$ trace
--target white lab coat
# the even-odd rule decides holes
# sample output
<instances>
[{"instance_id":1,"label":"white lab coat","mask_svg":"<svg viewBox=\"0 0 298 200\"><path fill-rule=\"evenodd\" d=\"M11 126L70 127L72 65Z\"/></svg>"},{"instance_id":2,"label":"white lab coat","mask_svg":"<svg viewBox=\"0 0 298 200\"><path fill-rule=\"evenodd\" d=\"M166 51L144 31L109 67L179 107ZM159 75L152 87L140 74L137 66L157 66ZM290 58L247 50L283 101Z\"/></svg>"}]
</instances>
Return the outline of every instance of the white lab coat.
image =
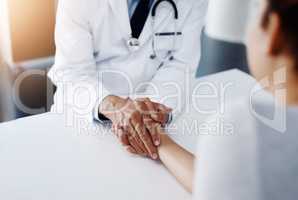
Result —
<instances>
[{"instance_id":1,"label":"white lab coat","mask_svg":"<svg viewBox=\"0 0 298 200\"><path fill-rule=\"evenodd\" d=\"M149 59L152 52L152 19L150 14L139 39L140 47L137 51L130 51L126 43L131 34L130 22L126 0L60 0L58 7L56 31L56 58L55 63L48 75L57 87L57 91L54 100L53 112L68 112L82 118L93 119L93 113L104 97L111 94L115 95L128 96L133 98L138 97L148 96L154 100L172 107L178 113L182 111L185 101L185 84L190 75L194 77L194 71L197 67L200 57L200 38L207 10L207 0L175 0L179 11L179 19L177 30L174 29L173 11L171 6L164 1L158 9L154 28L156 32L168 32L181 31L182 35L178 37L175 48L174 61L165 62L161 67L161 61ZM173 36L164 36L156 42L159 55L165 54L166 50L171 49Z\"/></svg>"}]
</instances>

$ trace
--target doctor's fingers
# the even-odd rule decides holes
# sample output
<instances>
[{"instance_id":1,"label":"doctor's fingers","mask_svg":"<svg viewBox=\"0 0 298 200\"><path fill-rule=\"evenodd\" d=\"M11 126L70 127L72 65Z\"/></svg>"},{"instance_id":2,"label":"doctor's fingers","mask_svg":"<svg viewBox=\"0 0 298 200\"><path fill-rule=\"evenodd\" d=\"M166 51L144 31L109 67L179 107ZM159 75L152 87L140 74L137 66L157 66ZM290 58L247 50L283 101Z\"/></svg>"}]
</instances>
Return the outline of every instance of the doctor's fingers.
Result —
<instances>
[{"instance_id":1,"label":"doctor's fingers","mask_svg":"<svg viewBox=\"0 0 298 200\"><path fill-rule=\"evenodd\" d=\"M137 99L134 103L136 108L140 113L140 114L145 115L151 114L149 113L155 110L151 110L147 105L146 102L141 99Z\"/></svg>"},{"instance_id":2,"label":"doctor's fingers","mask_svg":"<svg viewBox=\"0 0 298 200\"><path fill-rule=\"evenodd\" d=\"M117 133L118 138L120 142L125 149L127 151L132 154L138 154L137 150L130 145L130 142L128 138L128 134L121 128L117 128L119 129L115 130Z\"/></svg>"},{"instance_id":3,"label":"doctor's fingers","mask_svg":"<svg viewBox=\"0 0 298 200\"><path fill-rule=\"evenodd\" d=\"M165 114L159 112L158 109L157 105L152 102L149 100L138 99L135 103L138 110L143 116L144 119L144 116L148 116L157 122L162 123L160 124L165 124L167 116L166 118Z\"/></svg>"},{"instance_id":4,"label":"doctor's fingers","mask_svg":"<svg viewBox=\"0 0 298 200\"><path fill-rule=\"evenodd\" d=\"M131 146L126 146L125 148L127 152L131 153L132 154L138 154L138 152Z\"/></svg>"},{"instance_id":5,"label":"doctor's fingers","mask_svg":"<svg viewBox=\"0 0 298 200\"><path fill-rule=\"evenodd\" d=\"M157 109L162 112L170 113L174 110L172 108L168 107L165 105L157 103L157 107L159 107Z\"/></svg>"},{"instance_id":6,"label":"doctor's fingers","mask_svg":"<svg viewBox=\"0 0 298 200\"><path fill-rule=\"evenodd\" d=\"M147 129L144 123L142 118L141 122L134 121L132 118L131 123L135 129L136 135L137 133L142 142L145 146L147 152L149 152L150 157L153 159L158 159L157 147L153 144L152 138Z\"/></svg>"},{"instance_id":7,"label":"doctor's fingers","mask_svg":"<svg viewBox=\"0 0 298 200\"><path fill-rule=\"evenodd\" d=\"M172 109L168 107L167 106L160 103L155 102L153 101L149 98L139 98L135 100L137 101L141 101L147 104L147 105L150 109L158 111L167 112L169 113L172 112Z\"/></svg>"},{"instance_id":8,"label":"doctor's fingers","mask_svg":"<svg viewBox=\"0 0 298 200\"><path fill-rule=\"evenodd\" d=\"M161 104L153 102L146 98L143 102L146 106L147 111L146 112L147 115L150 115L151 118L157 122L158 122L164 125L168 121L168 117L170 113L172 110L169 108Z\"/></svg>"},{"instance_id":9,"label":"doctor's fingers","mask_svg":"<svg viewBox=\"0 0 298 200\"><path fill-rule=\"evenodd\" d=\"M173 111L172 109L162 104L156 104L158 112L158 114L159 115L153 116L157 118L155 120L163 124L164 126L167 123L171 112Z\"/></svg>"},{"instance_id":10,"label":"doctor's fingers","mask_svg":"<svg viewBox=\"0 0 298 200\"><path fill-rule=\"evenodd\" d=\"M164 126L169 120L169 114L167 113L157 113L149 116L154 120L154 121L159 123Z\"/></svg>"},{"instance_id":11,"label":"doctor's fingers","mask_svg":"<svg viewBox=\"0 0 298 200\"><path fill-rule=\"evenodd\" d=\"M129 135L128 139L132 148L135 150L136 154L146 157L147 155L139 146L137 141L134 137L130 136ZM129 151L128 148L127 150Z\"/></svg>"},{"instance_id":12,"label":"doctor's fingers","mask_svg":"<svg viewBox=\"0 0 298 200\"><path fill-rule=\"evenodd\" d=\"M114 131L113 131L116 135L118 139L121 144L121 145L125 146L129 146L130 144L128 138L128 134L120 127L114 127Z\"/></svg>"}]
</instances>

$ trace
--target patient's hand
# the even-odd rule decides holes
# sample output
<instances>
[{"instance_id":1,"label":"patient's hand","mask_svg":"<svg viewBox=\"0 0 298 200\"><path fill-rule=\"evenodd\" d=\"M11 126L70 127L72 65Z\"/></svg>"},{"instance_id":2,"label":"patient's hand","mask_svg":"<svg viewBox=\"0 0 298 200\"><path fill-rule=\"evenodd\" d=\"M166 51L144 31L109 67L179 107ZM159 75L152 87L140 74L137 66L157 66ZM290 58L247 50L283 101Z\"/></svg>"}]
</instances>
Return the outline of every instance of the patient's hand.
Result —
<instances>
[{"instance_id":1,"label":"patient's hand","mask_svg":"<svg viewBox=\"0 0 298 200\"><path fill-rule=\"evenodd\" d=\"M155 122L160 123L163 127L168 121L169 115L172 111L173 110L164 105L154 102L153 102L148 98L138 98L140 99L136 99L135 102L139 111L145 116L145 121L150 122L149 118Z\"/></svg>"},{"instance_id":2,"label":"patient's hand","mask_svg":"<svg viewBox=\"0 0 298 200\"><path fill-rule=\"evenodd\" d=\"M139 100L124 99L120 97L114 96L109 96L105 98L100 107L100 113L104 114L108 118L112 121L113 125L113 130L118 137L121 143L129 152L134 153L145 156L149 156L153 159L158 159L157 147L160 143L160 139L159 135L156 130L167 122L169 114L172 110L160 104L150 101L150 99L137 99Z\"/></svg>"}]
</instances>

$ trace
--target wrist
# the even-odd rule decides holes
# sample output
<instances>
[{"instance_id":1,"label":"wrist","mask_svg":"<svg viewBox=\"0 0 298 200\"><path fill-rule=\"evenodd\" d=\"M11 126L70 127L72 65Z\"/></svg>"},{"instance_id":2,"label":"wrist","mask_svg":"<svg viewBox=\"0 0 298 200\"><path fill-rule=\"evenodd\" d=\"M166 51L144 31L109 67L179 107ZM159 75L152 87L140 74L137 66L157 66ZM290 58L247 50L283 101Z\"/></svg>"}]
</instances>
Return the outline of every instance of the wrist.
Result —
<instances>
[{"instance_id":1,"label":"wrist","mask_svg":"<svg viewBox=\"0 0 298 200\"><path fill-rule=\"evenodd\" d=\"M158 148L159 153L161 151L168 146L174 143L172 139L165 133L161 133L160 137L161 141L161 143L159 147Z\"/></svg>"},{"instance_id":2,"label":"wrist","mask_svg":"<svg viewBox=\"0 0 298 200\"><path fill-rule=\"evenodd\" d=\"M99 107L99 113L103 114L106 117L111 120L113 120L113 117L118 110L121 109L120 103L122 105L126 104L125 103L125 99L122 98L117 96L112 95L108 95L110 96L105 97L101 103Z\"/></svg>"}]
</instances>

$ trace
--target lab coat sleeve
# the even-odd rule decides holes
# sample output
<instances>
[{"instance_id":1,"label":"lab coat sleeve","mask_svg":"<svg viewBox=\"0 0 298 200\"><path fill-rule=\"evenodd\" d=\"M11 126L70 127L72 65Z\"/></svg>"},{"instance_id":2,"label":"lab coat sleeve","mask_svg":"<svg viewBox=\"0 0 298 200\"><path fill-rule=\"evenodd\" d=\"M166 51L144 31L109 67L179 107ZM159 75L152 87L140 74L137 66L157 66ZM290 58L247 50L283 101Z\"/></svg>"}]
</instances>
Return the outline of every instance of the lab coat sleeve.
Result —
<instances>
[{"instance_id":1,"label":"lab coat sleeve","mask_svg":"<svg viewBox=\"0 0 298 200\"><path fill-rule=\"evenodd\" d=\"M52 112L66 114L69 120L80 119L86 119L88 122L93 121L94 110L104 97L110 94L108 90L102 85L101 76L96 69L96 62L93 54L94 52L91 29L89 26L92 12L85 8L84 4L87 4L83 1L77 0L60 0L58 7L55 38L56 42L56 52L55 63L48 75L52 81L57 87L57 91L54 97L54 104L52 108Z\"/></svg>"},{"instance_id":2,"label":"lab coat sleeve","mask_svg":"<svg viewBox=\"0 0 298 200\"><path fill-rule=\"evenodd\" d=\"M197 0L192 2L194 4L181 24L182 36L182 46L175 52L174 57L175 59L164 64L153 78L144 95L158 102L168 106L173 109L173 119L176 119L179 114L183 111L188 100L189 94L189 83L191 78L194 77L195 71L199 63L201 52L201 34L204 24L208 5L208 1L204 0Z\"/></svg>"}]
</instances>

